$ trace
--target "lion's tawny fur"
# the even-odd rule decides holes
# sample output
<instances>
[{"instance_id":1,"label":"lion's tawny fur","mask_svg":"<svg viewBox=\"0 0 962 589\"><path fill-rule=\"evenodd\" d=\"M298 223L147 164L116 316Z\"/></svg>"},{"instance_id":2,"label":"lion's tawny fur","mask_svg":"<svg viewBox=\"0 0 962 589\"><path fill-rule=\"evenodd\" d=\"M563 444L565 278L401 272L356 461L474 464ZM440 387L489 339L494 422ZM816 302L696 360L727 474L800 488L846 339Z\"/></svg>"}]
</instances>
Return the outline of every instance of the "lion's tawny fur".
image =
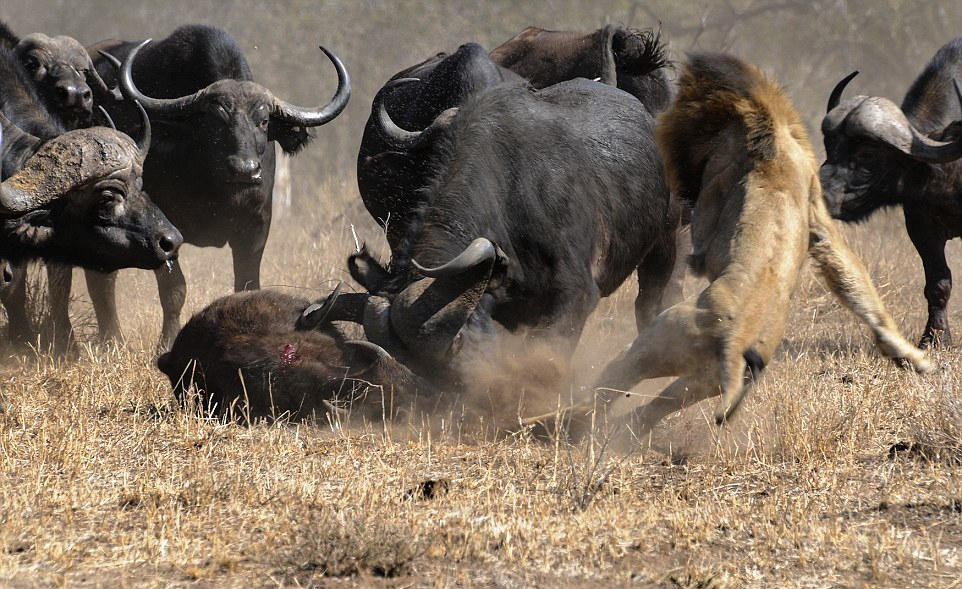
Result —
<instances>
[{"instance_id":1,"label":"lion's tawny fur","mask_svg":"<svg viewBox=\"0 0 962 589\"><path fill-rule=\"evenodd\" d=\"M812 255L832 291L872 329L883 355L904 360L922 373L932 369L922 352L902 337L883 305L864 267L848 246L832 221L823 202L814 153L798 115L783 89L753 66L723 54L697 54L683 69L678 97L673 107L660 118L656 135L672 190L693 205L692 227L693 259L710 284L696 297L667 309L616 359L606 367L597 384L600 397L609 401L613 390L628 390L642 379L669 376L681 377L631 417L638 430L647 431L664 416L706 397L722 394L715 416L721 422L738 405L750 379L769 363L784 333L792 295L807 256Z\"/></svg>"}]
</instances>

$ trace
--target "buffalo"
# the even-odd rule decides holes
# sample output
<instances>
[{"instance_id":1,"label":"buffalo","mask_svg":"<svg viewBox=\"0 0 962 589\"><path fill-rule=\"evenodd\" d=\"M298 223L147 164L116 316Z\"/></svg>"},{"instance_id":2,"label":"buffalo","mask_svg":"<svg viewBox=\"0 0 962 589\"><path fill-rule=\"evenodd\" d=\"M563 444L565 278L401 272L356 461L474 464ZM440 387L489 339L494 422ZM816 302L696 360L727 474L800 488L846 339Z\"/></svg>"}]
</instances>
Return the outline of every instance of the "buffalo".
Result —
<instances>
[{"instance_id":1,"label":"buffalo","mask_svg":"<svg viewBox=\"0 0 962 589\"><path fill-rule=\"evenodd\" d=\"M149 130L140 144L116 130L100 127L70 131L44 142L20 129L0 114L1 141L5 149L26 150L30 154L19 171L0 182L0 256L12 262L40 258L106 271L127 267L152 269L172 261L182 240L179 232L141 190L141 171L149 143Z\"/></svg>"},{"instance_id":2,"label":"buffalo","mask_svg":"<svg viewBox=\"0 0 962 589\"><path fill-rule=\"evenodd\" d=\"M451 54L442 53L396 73L379 93L378 98L392 119L402 128L425 129L442 113L461 104L476 93L495 85L506 83L526 84L518 75L492 62L484 48L474 43L467 43ZM414 149L396 149L380 130L378 112L374 110L365 125L357 161L358 186L364 205L375 220L385 227L387 240L393 249L398 246L412 214L421 202L417 192L428 183L434 143L423 139ZM399 79L418 79L420 84L392 84Z\"/></svg>"},{"instance_id":3,"label":"buffalo","mask_svg":"<svg viewBox=\"0 0 962 589\"><path fill-rule=\"evenodd\" d=\"M620 356L607 365L595 384L600 406L606 406L621 391L626 391L643 379L673 376L680 377L629 417L635 436L644 436L665 416L710 396L722 395L714 414L718 423L725 421L738 406L753 379L758 378L782 339L793 294L806 258L813 257L833 293L873 330L880 351L925 373L933 368L923 353L903 338L881 302L863 265L849 248L826 210L817 174L817 164L803 124L784 90L753 66L725 54L695 54L683 68L677 100L660 121L657 136L671 190L693 206L691 268L711 282L695 299L676 304L659 315ZM592 402L573 411L573 430L583 432Z\"/></svg>"},{"instance_id":4,"label":"buffalo","mask_svg":"<svg viewBox=\"0 0 962 589\"><path fill-rule=\"evenodd\" d=\"M0 112L6 139L0 150L3 179L30 178L32 182L45 181L43 190L27 185L19 192L26 202L35 197L38 205L6 216L0 229L1 254L17 266L31 259L41 258L54 262L75 263L89 268L109 270L126 267L156 268L174 259L182 237L141 189L143 160L151 140L145 114L141 141L135 143L127 136L112 129L95 128L73 132L65 136L63 124L44 107L36 87L13 46L0 42ZM14 339L30 341L33 333L24 310L23 280L3 292L4 304L13 309L9 314L9 332Z\"/></svg>"},{"instance_id":5,"label":"buffalo","mask_svg":"<svg viewBox=\"0 0 962 589\"><path fill-rule=\"evenodd\" d=\"M489 53L495 63L524 77L536 88L541 88L563 81L580 77L599 80L622 89L638 98L652 113L662 112L670 105L674 92L665 51L657 32L632 30L615 23L591 32L547 30L535 27L528 27Z\"/></svg>"},{"instance_id":6,"label":"buffalo","mask_svg":"<svg viewBox=\"0 0 962 589\"><path fill-rule=\"evenodd\" d=\"M155 124L154 148L144 164L144 184L151 197L182 232L187 243L204 247L230 245L234 268L234 283L236 291L260 288L260 265L270 226L275 157L272 142L277 142L289 155L302 150L311 140L309 128L329 123L345 108L350 95L350 81L344 66L332 52L320 48L335 66L339 85L330 103L318 108L301 108L277 98L271 91L255 82L240 46L224 31L210 26L182 26L160 42L102 42L90 49L101 54L94 62L104 80L111 86L118 82L125 96L141 102ZM159 347L166 348L177 332L187 285L178 262L170 268L156 272L164 318ZM96 307L103 309L102 335L112 338L121 337L114 302L114 280L112 276L90 291ZM138 121L130 107L113 103L106 107L122 129L137 129ZM124 63L119 72L114 69L120 59Z\"/></svg>"},{"instance_id":7,"label":"buffalo","mask_svg":"<svg viewBox=\"0 0 962 589\"><path fill-rule=\"evenodd\" d=\"M945 257L945 243L962 234L962 101L956 80L962 79L962 40L961 36L942 47L910 87L900 108L886 98L860 95L841 100L843 90L855 74L845 77L832 91L822 126L826 155L820 174L826 201L832 216L847 222L863 221L879 208L902 206L907 233L921 258L925 277L924 295L928 304L928 319L920 341L922 349L937 344L951 345L951 334L946 309L952 286L951 272Z\"/></svg>"},{"instance_id":8,"label":"buffalo","mask_svg":"<svg viewBox=\"0 0 962 589\"><path fill-rule=\"evenodd\" d=\"M201 395L201 406L212 413L227 415L236 407L236 415L249 418L264 417L318 418L328 414L341 415L348 411L369 418L380 418L394 406L403 409L400 396L426 390L420 379L395 360L382 348L366 341L348 340L332 323L335 303L343 305L337 296L328 297L323 304L314 304L275 290L267 289L261 291L241 292L220 298L192 317L178 334L170 351L161 355L157 361L158 368L168 377L178 399L192 388ZM390 395L387 404L381 395ZM376 399L365 400L373 392ZM390 402L398 394L397 403Z\"/></svg>"},{"instance_id":9,"label":"buffalo","mask_svg":"<svg viewBox=\"0 0 962 589\"><path fill-rule=\"evenodd\" d=\"M105 101L114 99L114 94L98 75L86 50L77 40L68 36L51 37L41 33L32 33L21 38L14 34L5 23L0 23L0 45L7 49L24 82L35 92L35 99L27 102L27 110L22 107L12 114L25 130L40 137L49 138L65 130L90 126L93 122L93 88L97 89L98 98ZM47 263L48 299L50 310L49 334L56 349L64 350L72 336L68 312L71 268L55 263ZM24 276L24 267L18 267L19 280L14 291L3 294L14 341L20 343L34 339L27 315ZM41 112L44 116L24 116L25 111ZM44 108L38 109L36 103Z\"/></svg>"},{"instance_id":10,"label":"buffalo","mask_svg":"<svg viewBox=\"0 0 962 589\"><path fill-rule=\"evenodd\" d=\"M481 89L458 106L444 110L422 130L403 130L391 119L382 99L392 88L381 90L373 106L379 132L400 155L431 145L430 175L418 194L401 238L393 244L390 268L383 267L364 251L348 260L353 275L370 293L361 313L367 338L421 373L441 374L449 364L456 379L460 351L491 345L501 330L533 330L570 353L599 298L613 292L636 268L641 289L636 302L636 320L641 328L656 314L675 259L675 239L680 213L665 184L653 137L654 122L648 110L630 95L611 86L580 79L539 90L511 81ZM420 80L397 80L394 85L422 85Z\"/></svg>"}]
</instances>

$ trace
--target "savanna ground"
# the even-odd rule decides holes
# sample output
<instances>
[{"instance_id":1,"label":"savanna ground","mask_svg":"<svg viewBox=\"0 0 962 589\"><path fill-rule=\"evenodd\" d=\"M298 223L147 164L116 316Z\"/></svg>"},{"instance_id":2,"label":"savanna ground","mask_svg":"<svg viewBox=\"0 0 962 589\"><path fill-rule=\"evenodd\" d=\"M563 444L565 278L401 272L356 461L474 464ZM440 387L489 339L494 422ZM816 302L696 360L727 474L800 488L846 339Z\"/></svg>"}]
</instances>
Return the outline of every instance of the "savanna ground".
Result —
<instances>
[{"instance_id":1,"label":"savanna ground","mask_svg":"<svg viewBox=\"0 0 962 589\"><path fill-rule=\"evenodd\" d=\"M160 318L152 275L132 270L121 273L121 315L128 343L119 349L92 347L92 313L78 272L72 314L81 344L73 361L56 360L41 351L0 360L0 586L431 586L852 587L954 587L962 582L962 360L956 347L933 354L940 370L924 377L900 370L875 352L870 335L807 270L780 352L732 422L722 429L711 424L712 400L665 421L646 446L624 455L607 448L608 430L600 421L593 439L573 446L520 433L492 434L491 421L509 425L522 413L564 402L634 335L633 281L597 307L576 354L573 384L532 400L528 391L476 401L471 410L383 424L229 423L204 417L174 401L167 381L153 365ZM353 176L346 172L295 182L295 209L276 221L263 266L264 282L311 298L326 295L339 279L351 284L343 263L358 238L383 249L378 232L358 202ZM897 323L912 340L919 336L925 320L921 268L896 211L845 231L866 263ZM186 248L181 252L189 287L187 315L231 290L228 251ZM322 132L294 169L308 169L330 153ZM353 137L373 90L363 86L355 96L353 127L336 131ZM0 5L0 17L30 19L29 3ZM196 2L163 22L181 22L212 6ZM499 41L530 22L511 22L484 39ZM831 83L810 95L797 99L822 105ZM962 249L953 242L949 265L960 268ZM953 301L949 321L962 332L962 316ZM54 32L69 32L69 17L59 14ZM638 404L658 385L637 388ZM344 159L357 146L345 144L334 156ZM689 278L686 293L696 293L701 284ZM928 56L947 36L929 42Z\"/></svg>"}]
</instances>

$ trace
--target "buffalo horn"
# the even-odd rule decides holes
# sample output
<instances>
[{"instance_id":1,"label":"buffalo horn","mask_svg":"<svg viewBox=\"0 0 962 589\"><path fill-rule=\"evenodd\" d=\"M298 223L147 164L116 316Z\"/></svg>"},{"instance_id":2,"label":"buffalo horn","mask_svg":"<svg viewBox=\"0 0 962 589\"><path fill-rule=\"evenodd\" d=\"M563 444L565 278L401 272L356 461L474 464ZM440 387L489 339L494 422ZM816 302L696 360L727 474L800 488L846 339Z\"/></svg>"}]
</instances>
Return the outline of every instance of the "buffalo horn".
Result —
<instances>
[{"instance_id":1,"label":"buffalo horn","mask_svg":"<svg viewBox=\"0 0 962 589\"><path fill-rule=\"evenodd\" d=\"M98 96L104 96L109 95L117 100L121 100L123 96L118 88L110 88L99 74L95 66L91 63L85 77L89 85L91 85ZM103 51L99 51L101 55L105 56L115 67L119 68L121 64L115 57Z\"/></svg>"},{"instance_id":2,"label":"buffalo horn","mask_svg":"<svg viewBox=\"0 0 962 589\"><path fill-rule=\"evenodd\" d=\"M613 43L614 37L619 28L617 25L609 24L603 28L602 45L602 64L599 81L607 85L617 86L617 71L614 54Z\"/></svg>"},{"instance_id":3,"label":"buffalo horn","mask_svg":"<svg viewBox=\"0 0 962 589\"><path fill-rule=\"evenodd\" d=\"M98 105L97 108L104 120L104 122L108 124L111 129L116 130L116 126L114 122L107 111L100 105Z\"/></svg>"},{"instance_id":4,"label":"buffalo horn","mask_svg":"<svg viewBox=\"0 0 962 589\"><path fill-rule=\"evenodd\" d=\"M458 255L448 262L433 268L427 268L420 265L417 261L412 259L413 266L424 276L434 278L440 278L458 275L482 263L494 260L497 256L497 249L491 241L483 237L476 239L470 244Z\"/></svg>"},{"instance_id":5,"label":"buffalo horn","mask_svg":"<svg viewBox=\"0 0 962 589\"><path fill-rule=\"evenodd\" d=\"M393 363L394 359L385 349L378 345L364 340L348 340L343 343L345 348L353 349L360 352L368 357L368 365L361 367L352 365L347 374L347 378L356 378L361 376L368 372L372 365L378 362L388 362Z\"/></svg>"},{"instance_id":6,"label":"buffalo horn","mask_svg":"<svg viewBox=\"0 0 962 589\"><path fill-rule=\"evenodd\" d=\"M432 137L439 131L447 127L458 113L458 107L452 107L441 112L427 128L422 131L409 131L401 128L392 120L384 105L384 98L389 90L397 86L413 82L421 82L415 78L400 78L390 82L381 89L375 98L373 108L376 113L380 132L393 150L406 151L416 148Z\"/></svg>"},{"instance_id":7,"label":"buffalo horn","mask_svg":"<svg viewBox=\"0 0 962 589\"><path fill-rule=\"evenodd\" d=\"M306 127L320 126L332 120L342 112L348 103L351 92L350 78L342 62L335 54L324 47L319 45L320 50L325 53L334 65L338 76L338 85L335 94L326 106L318 108L304 108L293 105L280 99L274 98L274 109L273 116L291 125Z\"/></svg>"},{"instance_id":8,"label":"buffalo horn","mask_svg":"<svg viewBox=\"0 0 962 589\"><path fill-rule=\"evenodd\" d=\"M835 108L840 103L843 92L848 83L856 76L858 75L859 71L855 70L837 83L830 95L826 112L829 112Z\"/></svg>"},{"instance_id":9,"label":"buffalo horn","mask_svg":"<svg viewBox=\"0 0 962 589\"><path fill-rule=\"evenodd\" d=\"M150 119L141 103L135 100L134 103L141 115L143 131L140 139L136 141L138 148L145 159L149 151L152 136Z\"/></svg>"},{"instance_id":10,"label":"buffalo horn","mask_svg":"<svg viewBox=\"0 0 962 589\"><path fill-rule=\"evenodd\" d=\"M141 93L134 83L132 75L132 65L140 50L153 40L147 39L134 48L123 61L120 71L120 87L123 94L127 99L138 101L146 111L153 115L168 117L185 116L192 112L204 90L203 88L192 94L174 99L160 99L147 96Z\"/></svg>"},{"instance_id":11,"label":"buffalo horn","mask_svg":"<svg viewBox=\"0 0 962 589\"><path fill-rule=\"evenodd\" d=\"M35 201L37 200L27 186L21 186L22 182L18 180L18 176L14 175L0 183L0 215L10 216L22 214L47 203ZM0 111L0 152L5 141L12 143L23 137L28 138L37 145L41 144L40 140L22 130L8 119Z\"/></svg>"}]
</instances>

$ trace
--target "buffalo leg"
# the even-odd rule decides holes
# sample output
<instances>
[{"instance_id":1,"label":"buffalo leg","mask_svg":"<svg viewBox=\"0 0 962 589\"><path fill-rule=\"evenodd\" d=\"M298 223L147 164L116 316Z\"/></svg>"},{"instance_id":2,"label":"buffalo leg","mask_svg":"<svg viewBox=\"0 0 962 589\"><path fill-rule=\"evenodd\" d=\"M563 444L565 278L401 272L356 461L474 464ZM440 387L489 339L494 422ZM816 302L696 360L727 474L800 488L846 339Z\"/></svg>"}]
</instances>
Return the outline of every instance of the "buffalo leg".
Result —
<instances>
[{"instance_id":1,"label":"buffalo leg","mask_svg":"<svg viewBox=\"0 0 962 589\"><path fill-rule=\"evenodd\" d=\"M98 324L98 337L101 342L119 342L123 340L116 305L116 272L104 273L86 269L85 276L88 292L92 302Z\"/></svg>"},{"instance_id":2,"label":"buffalo leg","mask_svg":"<svg viewBox=\"0 0 962 589\"><path fill-rule=\"evenodd\" d=\"M35 330L27 310L26 299L27 263L21 263L15 264L11 263L14 279L10 287L5 291L2 301L8 315L8 338L16 348L25 348L35 341Z\"/></svg>"},{"instance_id":3,"label":"buffalo leg","mask_svg":"<svg viewBox=\"0 0 962 589\"><path fill-rule=\"evenodd\" d=\"M684 272L679 280L675 280L676 242L676 234L663 235L661 240L654 245L637 268L639 291L635 301L635 316L637 329L640 334L665 307L664 303L666 299L673 305L683 300L681 291Z\"/></svg>"},{"instance_id":4,"label":"buffalo leg","mask_svg":"<svg viewBox=\"0 0 962 589\"><path fill-rule=\"evenodd\" d=\"M934 224L906 210L905 215L906 227L910 237L922 261L925 278L924 295L928 304L928 319L918 347L925 349L932 345L951 346L951 334L946 310L952 287L951 271L946 261L945 252L946 238L933 231Z\"/></svg>"},{"instance_id":5,"label":"buffalo leg","mask_svg":"<svg viewBox=\"0 0 962 589\"><path fill-rule=\"evenodd\" d=\"M62 355L66 353L71 345L73 339L72 328L69 317L69 300L72 283L72 267L58 263L48 262L46 268L49 303L48 308L49 313L44 331L47 341L56 355Z\"/></svg>"},{"instance_id":6,"label":"buffalo leg","mask_svg":"<svg viewBox=\"0 0 962 589\"><path fill-rule=\"evenodd\" d=\"M234 284L235 292L260 289L260 267L266 242L266 238L253 243L249 241L240 243L232 241L230 244L233 261L234 275Z\"/></svg>"},{"instance_id":7,"label":"buffalo leg","mask_svg":"<svg viewBox=\"0 0 962 589\"><path fill-rule=\"evenodd\" d=\"M158 350L168 350L177 334L180 326L180 315L186 299L186 281L178 260L174 260L169 267L161 267L155 271L163 314L163 320L161 336L158 345Z\"/></svg>"}]
</instances>

